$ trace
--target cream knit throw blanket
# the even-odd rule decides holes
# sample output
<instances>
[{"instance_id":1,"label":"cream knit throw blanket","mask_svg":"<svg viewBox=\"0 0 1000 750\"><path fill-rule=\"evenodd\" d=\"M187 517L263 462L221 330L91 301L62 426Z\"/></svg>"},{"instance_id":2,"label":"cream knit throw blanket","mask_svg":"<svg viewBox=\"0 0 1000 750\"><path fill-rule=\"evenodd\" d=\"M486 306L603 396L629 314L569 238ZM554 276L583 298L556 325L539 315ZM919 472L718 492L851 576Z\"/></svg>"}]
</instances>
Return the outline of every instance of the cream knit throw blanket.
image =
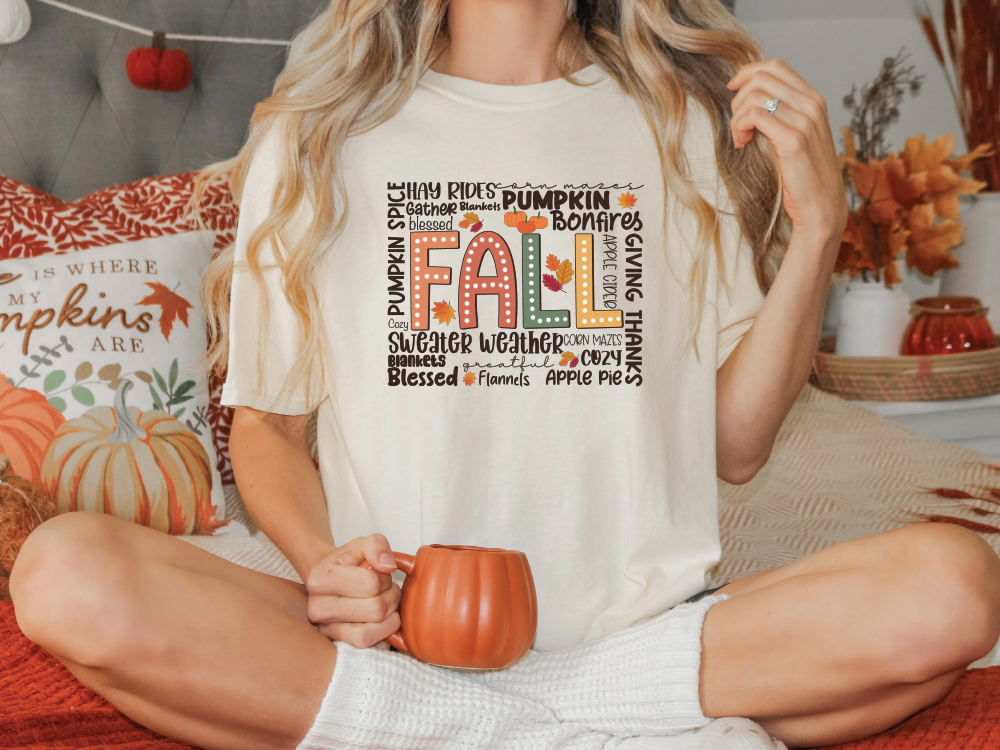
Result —
<instances>
[{"instance_id":1,"label":"cream knit throw blanket","mask_svg":"<svg viewBox=\"0 0 1000 750\"><path fill-rule=\"evenodd\" d=\"M337 666L315 723L297 750L486 750L593 750L605 748L784 750L784 744L772 740L750 720L710 720L702 714L698 697L701 628L706 610L728 596L719 595L680 605L627 630L572 648L544 654L531 653L515 667L497 672L465 674L423 664L409 656L371 649L360 650L339 642Z\"/></svg>"}]
</instances>

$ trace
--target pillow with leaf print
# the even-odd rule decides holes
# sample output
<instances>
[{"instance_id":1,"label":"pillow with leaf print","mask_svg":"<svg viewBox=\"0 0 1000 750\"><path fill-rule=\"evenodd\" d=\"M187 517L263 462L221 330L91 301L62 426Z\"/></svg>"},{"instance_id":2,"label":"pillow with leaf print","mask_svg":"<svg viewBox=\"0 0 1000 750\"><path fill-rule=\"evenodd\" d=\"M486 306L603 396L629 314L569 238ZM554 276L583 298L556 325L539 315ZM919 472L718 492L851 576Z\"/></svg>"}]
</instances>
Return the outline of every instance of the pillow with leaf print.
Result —
<instances>
[{"instance_id":1,"label":"pillow with leaf print","mask_svg":"<svg viewBox=\"0 0 1000 750\"><path fill-rule=\"evenodd\" d=\"M60 512L85 511L108 513L172 534L246 533L225 519L225 503L212 429L210 382L202 362L206 347L205 319L198 298L199 279L215 250L231 242L236 213L226 185L215 186L202 213L208 228L198 228L185 211L193 188L192 175L173 175L107 189L70 204L14 181L0 177L0 453L9 455L16 473L40 484L57 502Z\"/></svg>"}]
</instances>

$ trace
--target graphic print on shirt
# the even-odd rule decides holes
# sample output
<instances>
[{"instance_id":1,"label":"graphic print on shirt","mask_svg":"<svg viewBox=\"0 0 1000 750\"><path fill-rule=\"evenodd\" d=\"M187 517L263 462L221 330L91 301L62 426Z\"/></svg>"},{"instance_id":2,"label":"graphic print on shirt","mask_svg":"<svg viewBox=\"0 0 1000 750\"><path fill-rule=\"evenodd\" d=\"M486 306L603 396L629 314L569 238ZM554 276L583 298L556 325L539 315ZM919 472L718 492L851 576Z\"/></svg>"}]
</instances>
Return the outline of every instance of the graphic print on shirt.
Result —
<instances>
[{"instance_id":1,"label":"graphic print on shirt","mask_svg":"<svg viewBox=\"0 0 1000 750\"><path fill-rule=\"evenodd\" d=\"M486 182L406 182L387 183L388 386L544 387L557 386L636 387L642 384L643 225L639 206L641 185L544 185Z\"/></svg>"}]
</instances>

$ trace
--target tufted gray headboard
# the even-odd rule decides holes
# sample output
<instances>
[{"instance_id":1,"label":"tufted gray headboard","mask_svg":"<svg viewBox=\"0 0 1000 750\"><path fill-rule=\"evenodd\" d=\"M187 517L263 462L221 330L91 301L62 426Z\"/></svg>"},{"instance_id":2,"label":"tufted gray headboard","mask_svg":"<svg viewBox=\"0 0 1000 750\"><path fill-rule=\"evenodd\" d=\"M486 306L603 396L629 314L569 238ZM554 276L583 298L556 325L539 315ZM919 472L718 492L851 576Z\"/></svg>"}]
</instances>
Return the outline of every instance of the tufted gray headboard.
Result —
<instances>
[{"instance_id":1,"label":"tufted gray headboard","mask_svg":"<svg viewBox=\"0 0 1000 750\"><path fill-rule=\"evenodd\" d=\"M268 95L285 61L286 48L167 40L167 48L184 47L192 61L192 82L183 92L169 93L136 89L126 78L125 58L134 47L150 46L151 39L30 0L31 29L21 41L0 47L0 174L45 190L62 199L73 200L101 188L154 175L184 172L235 154L243 142L254 105ZM145 28L187 34L288 39L329 0L66 0L69 4Z\"/></svg>"},{"instance_id":2,"label":"tufted gray headboard","mask_svg":"<svg viewBox=\"0 0 1000 750\"><path fill-rule=\"evenodd\" d=\"M168 40L167 48L184 47L192 61L192 83L181 93L168 93L136 89L127 79L124 60L134 47L150 46L151 39L30 0L32 24L28 35L14 44L0 45L0 174L42 189L64 200L73 200L101 188L150 176L189 171L235 154L243 142L254 105L268 95L285 61L286 48ZM330 0L66 0L77 7L144 28L184 34L288 39Z\"/></svg>"}]
</instances>

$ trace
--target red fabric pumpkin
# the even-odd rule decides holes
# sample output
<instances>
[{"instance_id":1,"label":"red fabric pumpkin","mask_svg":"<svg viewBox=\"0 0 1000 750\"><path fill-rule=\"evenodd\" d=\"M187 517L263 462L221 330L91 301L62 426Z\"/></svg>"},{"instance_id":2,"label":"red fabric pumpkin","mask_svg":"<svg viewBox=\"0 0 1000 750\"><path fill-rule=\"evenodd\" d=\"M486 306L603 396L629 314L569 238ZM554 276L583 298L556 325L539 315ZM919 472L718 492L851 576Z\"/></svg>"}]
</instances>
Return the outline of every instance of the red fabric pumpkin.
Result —
<instances>
[{"instance_id":1,"label":"red fabric pumpkin","mask_svg":"<svg viewBox=\"0 0 1000 750\"><path fill-rule=\"evenodd\" d=\"M126 71L130 82L138 88L173 92L183 90L190 83L192 71L191 64L186 52L181 48L165 50L165 34L156 31L153 38L153 46L149 48L136 48L129 53L126 63Z\"/></svg>"}]
</instances>

